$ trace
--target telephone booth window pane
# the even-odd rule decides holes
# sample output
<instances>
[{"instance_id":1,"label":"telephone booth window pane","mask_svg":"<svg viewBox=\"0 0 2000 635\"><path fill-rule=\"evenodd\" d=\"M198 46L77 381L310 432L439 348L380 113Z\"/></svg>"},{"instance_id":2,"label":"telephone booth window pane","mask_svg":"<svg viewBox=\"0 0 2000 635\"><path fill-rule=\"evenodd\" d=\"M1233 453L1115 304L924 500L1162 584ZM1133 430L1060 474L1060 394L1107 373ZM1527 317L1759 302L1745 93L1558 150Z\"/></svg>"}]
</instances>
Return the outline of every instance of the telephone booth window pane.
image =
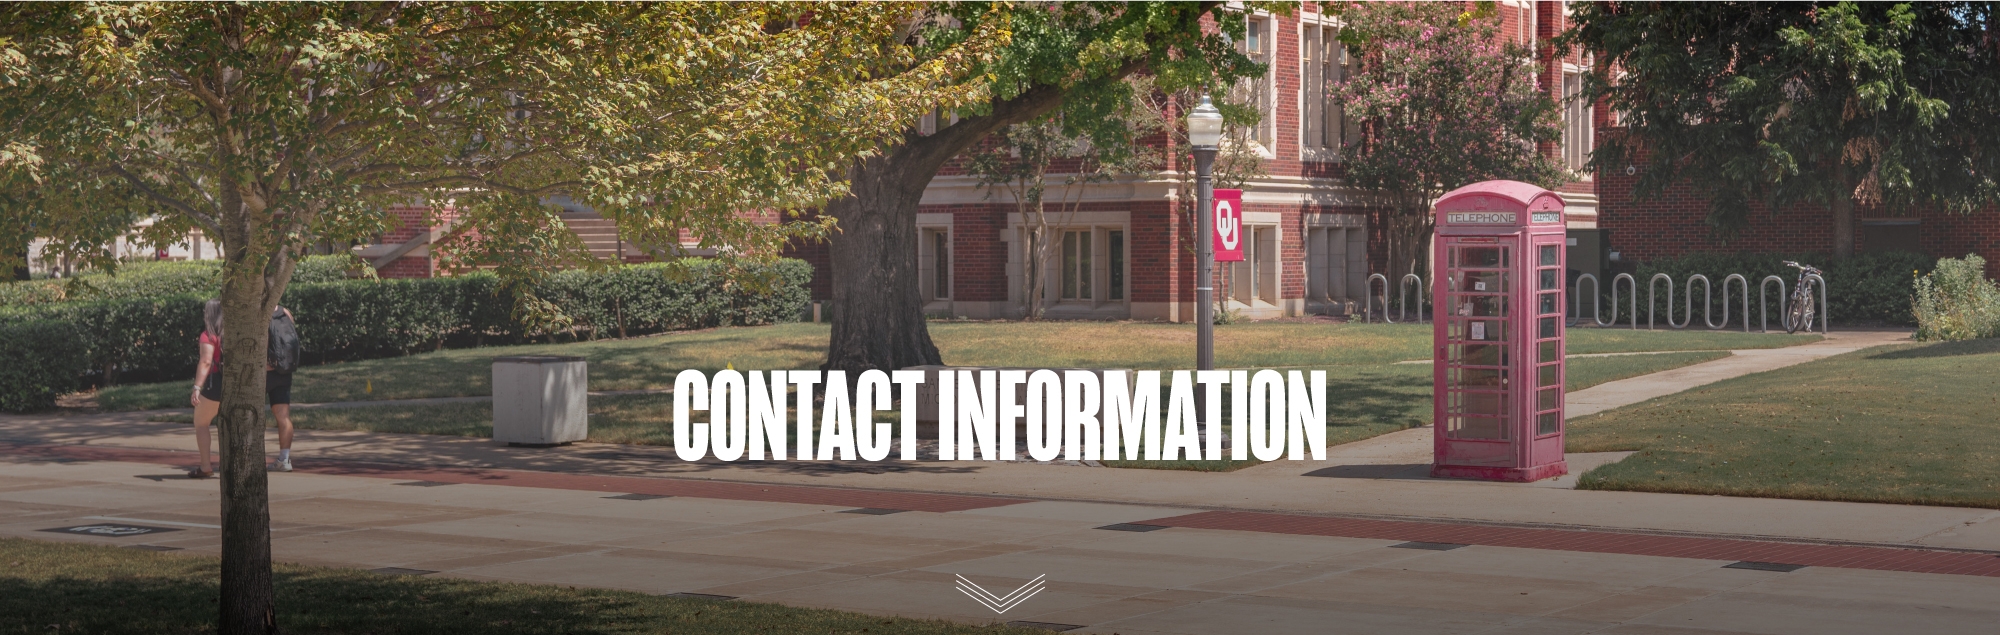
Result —
<instances>
[{"instance_id":1,"label":"telephone booth window pane","mask_svg":"<svg viewBox=\"0 0 2000 635\"><path fill-rule=\"evenodd\" d=\"M1537 387L1550 387L1559 385L1559 365L1554 364L1538 366L1539 378Z\"/></svg>"},{"instance_id":2,"label":"telephone booth window pane","mask_svg":"<svg viewBox=\"0 0 2000 635\"><path fill-rule=\"evenodd\" d=\"M1506 332L1506 322L1502 320L1461 320L1452 320L1452 326L1448 337L1455 341L1504 341Z\"/></svg>"},{"instance_id":3,"label":"telephone booth window pane","mask_svg":"<svg viewBox=\"0 0 2000 635\"><path fill-rule=\"evenodd\" d=\"M1556 434L1560 429L1560 421L1558 413L1551 412L1549 413L1543 413L1538 416L1538 424L1537 435L1543 435Z\"/></svg>"},{"instance_id":4,"label":"telephone booth window pane","mask_svg":"<svg viewBox=\"0 0 2000 635\"><path fill-rule=\"evenodd\" d=\"M1540 271L1540 290L1558 290L1562 287L1559 272L1554 269L1545 269Z\"/></svg>"},{"instance_id":5,"label":"telephone booth window pane","mask_svg":"<svg viewBox=\"0 0 2000 635\"><path fill-rule=\"evenodd\" d=\"M1447 431L1449 437L1460 439L1506 440L1506 427L1503 423L1504 419L1484 417L1451 417Z\"/></svg>"},{"instance_id":6,"label":"telephone booth window pane","mask_svg":"<svg viewBox=\"0 0 2000 635\"><path fill-rule=\"evenodd\" d=\"M1488 416L1504 416L1508 413L1506 393L1459 393L1454 400L1457 412L1462 414Z\"/></svg>"},{"instance_id":7,"label":"telephone booth window pane","mask_svg":"<svg viewBox=\"0 0 2000 635\"><path fill-rule=\"evenodd\" d=\"M1544 317L1539 320L1539 338L1553 338L1557 336L1558 326L1560 319L1555 317Z\"/></svg>"},{"instance_id":8,"label":"telephone booth window pane","mask_svg":"<svg viewBox=\"0 0 2000 635\"><path fill-rule=\"evenodd\" d=\"M1540 295L1540 313L1545 314L1560 313L1560 309L1559 294L1551 293L1545 293Z\"/></svg>"},{"instance_id":9,"label":"telephone booth window pane","mask_svg":"<svg viewBox=\"0 0 2000 635\"><path fill-rule=\"evenodd\" d=\"M1461 296L1457 309L1458 315L1466 317L1505 317L1507 313L1507 298L1503 296Z\"/></svg>"},{"instance_id":10,"label":"telephone booth window pane","mask_svg":"<svg viewBox=\"0 0 2000 635\"><path fill-rule=\"evenodd\" d=\"M1558 258L1558 247L1553 245L1545 245L1539 247L1540 251L1540 260L1539 264L1542 266L1555 266L1559 265Z\"/></svg>"},{"instance_id":11,"label":"telephone booth window pane","mask_svg":"<svg viewBox=\"0 0 2000 635\"><path fill-rule=\"evenodd\" d=\"M1506 383L1507 371L1503 369L1488 369L1463 368L1452 371L1456 381L1455 386L1466 387L1483 388L1488 387L1495 388L1504 387Z\"/></svg>"},{"instance_id":12,"label":"telephone booth window pane","mask_svg":"<svg viewBox=\"0 0 2000 635\"><path fill-rule=\"evenodd\" d=\"M1504 265L1504 249L1500 247L1460 247L1460 256L1456 266L1470 268L1496 268Z\"/></svg>"},{"instance_id":13,"label":"telephone booth window pane","mask_svg":"<svg viewBox=\"0 0 2000 635\"><path fill-rule=\"evenodd\" d=\"M1544 341L1539 344L1540 352L1538 361L1542 363L1554 362L1559 360L1561 356L1559 341Z\"/></svg>"},{"instance_id":14,"label":"telephone booth window pane","mask_svg":"<svg viewBox=\"0 0 2000 635\"><path fill-rule=\"evenodd\" d=\"M1551 388L1539 390L1538 397L1538 402L1536 410L1553 410L1558 408L1561 404L1559 389Z\"/></svg>"},{"instance_id":15,"label":"telephone booth window pane","mask_svg":"<svg viewBox=\"0 0 2000 635\"><path fill-rule=\"evenodd\" d=\"M1504 293L1508 291L1507 282L1508 276L1506 272L1496 271L1480 271L1476 272L1462 272L1457 291L1461 293Z\"/></svg>"},{"instance_id":16,"label":"telephone booth window pane","mask_svg":"<svg viewBox=\"0 0 2000 635\"><path fill-rule=\"evenodd\" d=\"M1505 366L1509 363L1505 345L1459 345L1451 348L1455 352L1453 363L1465 366Z\"/></svg>"}]
</instances>

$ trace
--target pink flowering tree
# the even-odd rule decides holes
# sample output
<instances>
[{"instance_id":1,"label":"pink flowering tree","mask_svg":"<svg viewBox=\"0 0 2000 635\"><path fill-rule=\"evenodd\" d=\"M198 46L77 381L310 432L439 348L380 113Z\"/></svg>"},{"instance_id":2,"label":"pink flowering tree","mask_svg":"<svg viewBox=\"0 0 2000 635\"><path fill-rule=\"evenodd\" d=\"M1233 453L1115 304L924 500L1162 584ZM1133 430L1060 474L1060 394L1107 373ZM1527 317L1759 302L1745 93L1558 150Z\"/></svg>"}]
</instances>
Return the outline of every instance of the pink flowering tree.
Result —
<instances>
[{"instance_id":1,"label":"pink flowering tree","mask_svg":"<svg viewBox=\"0 0 2000 635\"><path fill-rule=\"evenodd\" d=\"M1558 140L1560 113L1554 99L1536 89L1532 52L1522 45L1503 41L1489 4L1360 2L1343 12L1346 27L1341 37L1359 66L1333 90L1351 120L1362 123L1362 137L1345 149L1346 179L1352 186L1374 193L1379 199L1375 222L1386 233L1391 284L1405 274L1428 270L1428 247L1433 225L1428 211L1432 202L1448 191L1483 180L1510 179L1551 187L1570 177L1554 158L1537 151L1539 145Z\"/></svg>"}]
</instances>

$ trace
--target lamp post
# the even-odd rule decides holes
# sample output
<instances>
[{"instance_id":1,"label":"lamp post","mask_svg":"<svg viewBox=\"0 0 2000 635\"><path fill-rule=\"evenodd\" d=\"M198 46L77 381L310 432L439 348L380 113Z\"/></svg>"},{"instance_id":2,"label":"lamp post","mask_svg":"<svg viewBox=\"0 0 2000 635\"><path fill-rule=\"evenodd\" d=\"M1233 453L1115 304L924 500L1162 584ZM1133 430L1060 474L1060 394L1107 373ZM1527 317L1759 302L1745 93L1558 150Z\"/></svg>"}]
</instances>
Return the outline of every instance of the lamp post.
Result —
<instances>
[{"instance_id":1,"label":"lamp post","mask_svg":"<svg viewBox=\"0 0 2000 635\"><path fill-rule=\"evenodd\" d=\"M1223 118L1205 94L1200 103L1188 116L1188 136L1195 162L1197 199L1197 261L1196 282L1197 318L1197 369L1214 370L1214 361L1213 249L1214 222L1212 169L1221 137Z\"/></svg>"}]
</instances>

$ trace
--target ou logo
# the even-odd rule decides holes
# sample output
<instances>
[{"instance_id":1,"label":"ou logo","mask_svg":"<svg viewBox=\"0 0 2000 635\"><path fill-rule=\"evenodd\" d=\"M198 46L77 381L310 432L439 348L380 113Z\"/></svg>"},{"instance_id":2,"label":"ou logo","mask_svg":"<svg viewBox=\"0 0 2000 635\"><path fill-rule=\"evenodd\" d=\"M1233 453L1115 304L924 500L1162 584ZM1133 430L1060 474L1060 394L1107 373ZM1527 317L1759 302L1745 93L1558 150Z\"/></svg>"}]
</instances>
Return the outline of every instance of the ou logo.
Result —
<instances>
[{"instance_id":1,"label":"ou logo","mask_svg":"<svg viewBox=\"0 0 2000 635\"><path fill-rule=\"evenodd\" d=\"M1216 200L1214 208L1214 221L1216 236L1223 249L1232 251L1238 248L1241 238L1240 221L1230 200Z\"/></svg>"}]
</instances>

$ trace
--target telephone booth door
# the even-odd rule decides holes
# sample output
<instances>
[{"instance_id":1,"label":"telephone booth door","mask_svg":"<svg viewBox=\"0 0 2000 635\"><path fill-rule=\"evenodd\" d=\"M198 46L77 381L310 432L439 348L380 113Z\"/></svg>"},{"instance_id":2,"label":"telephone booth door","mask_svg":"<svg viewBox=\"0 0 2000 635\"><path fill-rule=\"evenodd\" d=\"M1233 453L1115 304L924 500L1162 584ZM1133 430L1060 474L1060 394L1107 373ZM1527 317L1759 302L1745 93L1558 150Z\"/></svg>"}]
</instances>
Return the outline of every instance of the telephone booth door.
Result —
<instances>
[{"instance_id":1,"label":"telephone booth door","mask_svg":"<svg viewBox=\"0 0 2000 635\"><path fill-rule=\"evenodd\" d=\"M1563 459L1564 251L1565 235L1561 199L1553 193L1525 183L1498 181L1466 186L1439 199L1434 252L1435 348L1434 352L1435 448L1433 476L1530 482L1567 473Z\"/></svg>"}]
</instances>

